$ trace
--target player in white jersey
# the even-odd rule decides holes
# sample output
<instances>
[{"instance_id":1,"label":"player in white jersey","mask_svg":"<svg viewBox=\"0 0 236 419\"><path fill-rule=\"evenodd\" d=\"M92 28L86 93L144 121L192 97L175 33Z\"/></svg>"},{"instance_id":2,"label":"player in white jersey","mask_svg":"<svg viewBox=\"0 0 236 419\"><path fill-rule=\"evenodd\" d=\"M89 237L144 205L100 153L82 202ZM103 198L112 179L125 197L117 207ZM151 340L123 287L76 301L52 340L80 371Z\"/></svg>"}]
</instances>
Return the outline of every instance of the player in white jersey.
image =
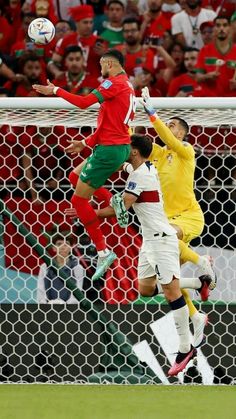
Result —
<instances>
[{"instance_id":1,"label":"player in white jersey","mask_svg":"<svg viewBox=\"0 0 236 419\"><path fill-rule=\"evenodd\" d=\"M188 363L196 354L196 349L192 347L190 342L189 319L189 312L184 299L181 293L179 281L180 276L179 253L178 241L175 229L171 227L164 212L159 180L158 179L156 169L147 159L151 153L152 147L152 142L150 138L140 135L131 135L131 147L130 164L125 164L125 168L129 173L125 190L121 200L120 194L115 195L112 199L110 207L98 210L97 215L102 218L113 216L118 212L118 216L122 218L122 202L124 202L124 212L132 206L141 224L143 239L143 243L139 255L138 274L139 292L144 296L151 296L156 294L156 284L157 278L161 285L165 296L173 312L174 319L179 340L179 350L175 362L168 372L169 375L176 375L185 368Z\"/></svg>"}]
</instances>

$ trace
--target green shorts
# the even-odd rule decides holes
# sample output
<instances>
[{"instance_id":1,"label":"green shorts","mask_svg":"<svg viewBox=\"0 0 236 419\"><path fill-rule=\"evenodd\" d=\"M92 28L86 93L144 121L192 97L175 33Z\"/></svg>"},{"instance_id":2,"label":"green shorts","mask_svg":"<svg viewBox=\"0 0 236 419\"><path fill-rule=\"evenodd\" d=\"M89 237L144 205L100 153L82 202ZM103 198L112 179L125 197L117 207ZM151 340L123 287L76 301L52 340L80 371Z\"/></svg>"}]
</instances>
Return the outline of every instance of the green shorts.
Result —
<instances>
[{"instance_id":1,"label":"green shorts","mask_svg":"<svg viewBox=\"0 0 236 419\"><path fill-rule=\"evenodd\" d=\"M97 189L105 184L106 180L115 172L119 169L124 162L129 158L130 152L130 144L125 144L123 145L113 145L105 146L101 145L97 145L93 153L88 159L80 174L80 178L82 182L87 183L95 189Z\"/></svg>"}]
</instances>

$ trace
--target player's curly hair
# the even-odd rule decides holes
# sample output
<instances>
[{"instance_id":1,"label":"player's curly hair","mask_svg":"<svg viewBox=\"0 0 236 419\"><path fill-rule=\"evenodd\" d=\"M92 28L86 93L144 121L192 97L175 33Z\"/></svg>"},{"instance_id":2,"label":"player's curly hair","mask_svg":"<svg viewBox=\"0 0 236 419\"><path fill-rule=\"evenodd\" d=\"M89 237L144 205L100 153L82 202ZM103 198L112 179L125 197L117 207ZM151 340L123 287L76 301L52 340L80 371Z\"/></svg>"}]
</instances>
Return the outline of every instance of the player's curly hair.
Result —
<instances>
[{"instance_id":1,"label":"player's curly hair","mask_svg":"<svg viewBox=\"0 0 236 419\"><path fill-rule=\"evenodd\" d=\"M142 157L144 158L148 158L150 155L152 151L152 140L149 136L138 134L133 134L131 137L131 147L137 149Z\"/></svg>"}]
</instances>

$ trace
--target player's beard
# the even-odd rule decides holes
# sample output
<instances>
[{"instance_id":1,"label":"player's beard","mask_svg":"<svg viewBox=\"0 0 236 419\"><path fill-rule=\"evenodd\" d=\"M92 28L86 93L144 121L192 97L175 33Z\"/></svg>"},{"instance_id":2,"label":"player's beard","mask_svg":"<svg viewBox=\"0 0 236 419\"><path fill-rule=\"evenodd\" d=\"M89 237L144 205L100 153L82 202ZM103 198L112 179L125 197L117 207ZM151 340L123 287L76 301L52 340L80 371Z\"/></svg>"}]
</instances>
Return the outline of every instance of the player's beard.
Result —
<instances>
[{"instance_id":1,"label":"player's beard","mask_svg":"<svg viewBox=\"0 0 236 419\"><path fill-rule=\"evenodd\" d=\"M104 79L109 78L109 74L107 70L106 72L102 73L103 80Z\"/></svg>"}]
</instances>

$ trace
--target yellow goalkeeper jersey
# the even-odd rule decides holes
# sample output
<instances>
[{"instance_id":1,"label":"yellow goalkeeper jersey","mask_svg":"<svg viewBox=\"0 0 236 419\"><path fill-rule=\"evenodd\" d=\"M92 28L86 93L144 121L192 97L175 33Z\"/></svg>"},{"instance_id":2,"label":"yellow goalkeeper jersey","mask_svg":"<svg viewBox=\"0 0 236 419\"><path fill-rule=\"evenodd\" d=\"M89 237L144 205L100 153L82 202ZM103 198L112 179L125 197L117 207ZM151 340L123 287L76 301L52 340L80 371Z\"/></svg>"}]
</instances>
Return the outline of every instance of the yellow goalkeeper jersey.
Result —
<instances>
[{"instance_id":1,"label":"yellow goalkeeper jersey","mask_svg":"<svg viewBox=\"0 0 236 419\"><path fill-rule=\"evenodd\" d=\"M199 205L196 199L193 187L194 182L195 160L195 153L193 147L188 143L179 141L172 133L168 127L159 119L155 119L152 123L154 128L161 140L165 143L167 147L162 147L156 144L153 144L153 149L149 159L155 166L157 168L160 180L162 191L165 211L168 217L169 218L179 214L186 210L191 211L201 210Z\"/></svg>"}]
</instances>

